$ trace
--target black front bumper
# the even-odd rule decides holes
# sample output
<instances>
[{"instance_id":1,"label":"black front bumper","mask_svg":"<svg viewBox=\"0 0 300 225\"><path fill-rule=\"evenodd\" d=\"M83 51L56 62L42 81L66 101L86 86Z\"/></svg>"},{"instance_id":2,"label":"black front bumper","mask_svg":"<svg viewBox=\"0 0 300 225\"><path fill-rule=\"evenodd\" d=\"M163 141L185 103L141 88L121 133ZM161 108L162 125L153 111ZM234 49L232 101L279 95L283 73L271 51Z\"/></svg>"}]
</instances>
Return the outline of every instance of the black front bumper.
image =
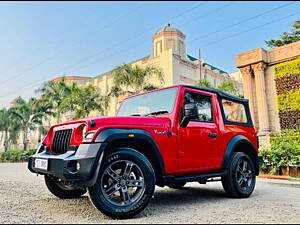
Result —
<instances>
[{"instance_id":1,"label":"black front bumper","mask_svg":"<svg viewBox=\"0 0 300 225\"><path fill-rule=\"evenodd\" d=\"M29 158L28 163L28 168L31 172L44 175L51 175L55 177L59 178L65 181L73 182L75 186L82 187L88 187L93 185L98 174L103 155L104 149L107 143L91 143L89 144L84 144L80 145L76 151L68 151L64 154L58 155L50 155L47 151L43 151L39 153L39 151L34 155ZM39 169L35 167L35 159L46 159L48 162L48 169L46 170ZM78 171L72 170L74 163L75 165L79 163L80 167Z\"/></svg>"}]
</instances>

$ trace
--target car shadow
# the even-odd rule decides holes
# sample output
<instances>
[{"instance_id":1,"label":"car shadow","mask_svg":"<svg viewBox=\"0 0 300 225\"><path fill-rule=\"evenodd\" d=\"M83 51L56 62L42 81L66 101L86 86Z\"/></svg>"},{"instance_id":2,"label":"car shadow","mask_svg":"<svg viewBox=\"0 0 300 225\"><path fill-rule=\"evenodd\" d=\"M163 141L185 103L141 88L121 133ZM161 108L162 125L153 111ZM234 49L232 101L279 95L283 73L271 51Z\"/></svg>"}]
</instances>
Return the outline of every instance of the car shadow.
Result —
<instances>
[{"instance_id":1,"label":"car shadow","mask_svg":"<svg viewBox=\"0 0 300 225\"><path fill-rule=\"evenodd\" d=\"M171 214L179 210L185 211L187 207L205 207L206 204L211 204L222 201L226 201L230 199L222 189L218 188L211 188L202 186L196 187L189 187L189 186L182 189L172 189L167 187L163 188L157 188L150 203L143 212L134 217L136 219L147 217L155 217L164 214ZM77 199L67 200L62 200L49 195L49 198L42 200L37 200L31 201L31 206L45 214L51 217L55 214L55 217L63 220L67 218L74 218L78 216L82 218L88 219L88 221L93 221L114 220L104 215L95 208L89 200L88 196L85 195ZM82 214L78 214L78 212L86 212ZM56 210L60 208L59 212Z\"/></svg>"},{"instance_id":2,"label":"car shadow","mask_svg":"<svg viewBox=\"0 0 300 225\"><path fill-rule=\"evenodd\" d=\"M190 207L195 207L196 204L198 208L199 207L205 207L206 204L209 204L222 201L226 201L230 200L227 194L221 189L211 188L198 186L200 187L185 187L181 189L173 189L166 187L160 190L155 192L154 196L147 208L139 215L136 217L142 217L149 214L156 215L171 213L180 209L185 210L187 206ZM162 208L166 209L167 207L168 211L162 210Z\"/></svg>"}]
</instances>

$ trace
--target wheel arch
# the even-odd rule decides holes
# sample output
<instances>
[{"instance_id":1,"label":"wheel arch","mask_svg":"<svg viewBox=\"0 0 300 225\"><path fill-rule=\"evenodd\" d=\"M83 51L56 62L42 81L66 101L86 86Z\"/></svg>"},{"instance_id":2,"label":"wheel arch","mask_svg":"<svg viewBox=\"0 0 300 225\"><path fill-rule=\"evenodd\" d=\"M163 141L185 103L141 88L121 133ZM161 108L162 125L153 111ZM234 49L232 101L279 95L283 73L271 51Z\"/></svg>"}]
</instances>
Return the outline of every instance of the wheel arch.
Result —
<instances>
[{"instance_id":1,"label":"wheel arch","mask_svg":"<svg viewBox=\"0 0 300 225\"><path fill-rule=\"evenodd\" d=\"M255 167L256 175L260 174L259 173L258 158L258 154L250 140L246 137L242 135L237 135L232 138L227 145L222 166L222 169L228 169L230 164L230 162L232 155L236 152L243 152L249 156L253 161L254 167Z\"/></svg>"},{"instance_id":2,"label":"wheel arch","mask_svg":"<svg viewBox=\"0 0 300 225\"><path fill-rule=\"evenodd\" d=\"M94 141L97 142L103 142L108 143L104 150L104 156L108 155L116 150L121 147L131 148L139 152L145 156L150 162L155 172L157 185L163 186L163 179L165 172L164 162L158 147L149 132L139 129L123 129L112 128L101 131Z\"/></svg>"}]
</instances>

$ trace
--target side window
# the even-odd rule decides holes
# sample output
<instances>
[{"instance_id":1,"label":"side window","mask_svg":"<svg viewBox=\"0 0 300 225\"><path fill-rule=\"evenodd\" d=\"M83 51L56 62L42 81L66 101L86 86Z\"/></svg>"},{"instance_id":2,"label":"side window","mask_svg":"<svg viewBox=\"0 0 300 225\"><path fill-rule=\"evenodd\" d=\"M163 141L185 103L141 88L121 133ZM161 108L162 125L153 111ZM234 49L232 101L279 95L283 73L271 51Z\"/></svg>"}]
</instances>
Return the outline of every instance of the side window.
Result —
<instances>
[{"instance_id":1,"label":"side window","mask_svg":"<svg viewBox=\"0 0 300 225\"><path fill-rule=\"evenodd\" d=\"M243 104L236 102L231 101L226 99L222 99L222 103L224 111L225 117L225 119L231 122L243 123L247 123L247 119L246 114L245 107Z\"/></svg>"},{"instance_id":2,"label":"side window","mask_svg":"<svg viewBox=\"0 0 300 225\"><path fill-rule=\"evenodd\" d=\"M185 95L185 104L191 103L195 103L197 107L198 111L198 118L195 120L193 121L202 122L213 122L212 105L212 101L210 96L200 94L191 92L186 92Z\"/></svg>"}]
</instances>

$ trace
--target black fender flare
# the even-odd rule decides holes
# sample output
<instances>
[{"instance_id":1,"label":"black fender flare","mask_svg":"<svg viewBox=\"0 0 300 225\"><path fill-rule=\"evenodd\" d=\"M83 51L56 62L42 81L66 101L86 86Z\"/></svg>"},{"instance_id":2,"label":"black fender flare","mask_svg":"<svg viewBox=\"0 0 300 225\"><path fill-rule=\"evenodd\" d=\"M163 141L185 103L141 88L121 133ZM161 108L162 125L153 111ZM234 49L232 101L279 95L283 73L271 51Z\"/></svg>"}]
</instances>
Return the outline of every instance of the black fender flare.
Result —
<instances>
[{"instance_id":1,"label":"black fender flare","mask_svg":"<svg viewBox=\"0 0 300 225\"><path fill-rule=\"evenodd\" d=\"M109 129L105 129L98 134L95 140L95 142L107 143L108 144L113 141L115 141L119 139L127 139L134 140L141 139L147 141L151 146L154 151L155 152L153 152L160 166L162 176L166 175L165 174L165 169L164 162L161 155L160 151L156 143L150 133L144 130L140 129L129 129L111 128L107 128Z\"/></svg>"},{"instance_id":2,"label":"black fender flare","mask_svg":"<svg viewBox=\"0 0 300 225\"><path fill-rule=\"evenodd\" d=\"M259 174L259 170L258 153L256 152L254 147L250 140L246 137L242 135L236 135L238 136L234 136L229 142L226 148L222 165L222 169L228 169L230 164L230 160L232 155L240 144L247 144L249 148L247 152L254 160L253 164L254 163L256 174L257 175Z\"/></svg>"}]
</instances>

